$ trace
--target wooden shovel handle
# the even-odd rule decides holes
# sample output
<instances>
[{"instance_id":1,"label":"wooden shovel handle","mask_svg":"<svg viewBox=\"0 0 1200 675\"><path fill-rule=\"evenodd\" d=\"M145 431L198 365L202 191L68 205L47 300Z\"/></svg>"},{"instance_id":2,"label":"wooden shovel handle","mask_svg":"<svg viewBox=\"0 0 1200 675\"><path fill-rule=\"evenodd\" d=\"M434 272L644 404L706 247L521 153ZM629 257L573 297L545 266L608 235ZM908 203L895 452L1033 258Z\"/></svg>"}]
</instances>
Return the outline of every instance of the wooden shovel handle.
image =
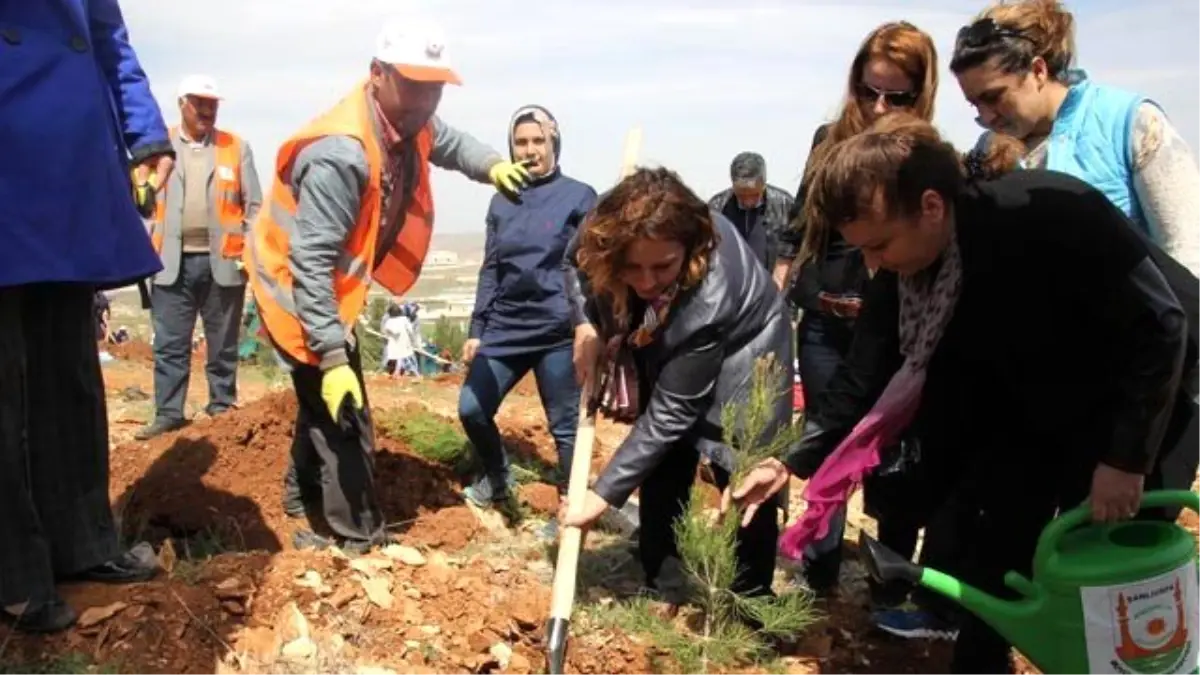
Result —
<instances>
[{"instance_id":1,"label":"wooden shovel handle","mask_svg":"<svg viewBox=\"0 0 1200 675\"><path fill-rule=\"evenodd\" d=\"M580 415L567 491L567 514L577 515L583 506L587 492L595 437L595 410L591 403L593 399L593 385L590 380L582 389L580 404ZM561 527L561 531L549 617L570 619L576 587L578 562L584 533L577 527Z\"/></svg>"}]
</instances>

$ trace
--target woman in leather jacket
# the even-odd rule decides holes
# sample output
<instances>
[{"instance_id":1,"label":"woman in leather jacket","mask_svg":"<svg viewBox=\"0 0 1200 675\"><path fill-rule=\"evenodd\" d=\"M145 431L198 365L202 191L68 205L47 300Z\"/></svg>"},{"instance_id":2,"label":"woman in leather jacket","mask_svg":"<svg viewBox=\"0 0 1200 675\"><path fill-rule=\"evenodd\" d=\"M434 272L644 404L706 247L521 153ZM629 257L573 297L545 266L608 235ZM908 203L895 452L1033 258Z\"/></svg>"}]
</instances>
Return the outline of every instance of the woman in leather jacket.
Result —
<instances>
[{"instance_id":1,"label":"woman in leather jacket","mask_svg":"<svg viewBox=\"0 0 1200 675\"><path fill-rule=\"evenodd\" d=\"M588 381L600 342L596 326L613 326L636 371L638 415L629 434L597 478L578 517L563 517L562 523L587 528L610 507L620 507L639 488L639 553L649 587L660 589L660 572L669 558L679 558L672 525L683 512L702 456L710 461L717 484L724 489L736 460L735 451L722 442L721 412L726 403L746 401L756 359L771 354L781 365L775 385L780 393L788 390L791 380L792 330L785 304L770 275L727 218L711 211L671 170L660 169L639 169L602 197L580 228L577 255L569 255L581 273L569 275L576 325L576 347L583 381ZM779 522L774 501L740 531L737 551L740 570L733 591L750 595L771 593ZM768 438L791 423L791 397L779 396L765 434Z\"/></svg>"},{"instance_id":2,"label":"woman in leather jacket","mask_svg":"<svg viewBox=\"0 0 1200 675\"><path fill-rule=\"evenodd\" d=\"M1065 174L1033 170L1006 174L994 180L964 180L957 153L926 122L903 116L882 119L872 130L842 143L818 171L809 199L810 221L837 228L881 272L873 279L847 360L835 376L822 414L807 420L804 440L784 461L764 461L731 495L746 504L748 517L794 474L807 479L808 512L782 537L781 548L789 555L822 530L829 515L880 461L880 450L911 429L922 438L925 483L910 493L910 508L953 523L958 554L945 562L949 572L996 595L1012 597L1002 582L1006 570L1028 574L1037 537L1057 511L1087 500L1097 520L1121 520L1137 515L1143 488L1188 487L1196 475L1196 445L1180 442L1182 405L1193 397L1196 360L1195 307L1184 310L1179 297L1196 298L1197 279L1145 239L1099 191ZM1010 644L975 617L965 616L955 648L952 672L1011 672Z\"/></svg>"}]
</instances>

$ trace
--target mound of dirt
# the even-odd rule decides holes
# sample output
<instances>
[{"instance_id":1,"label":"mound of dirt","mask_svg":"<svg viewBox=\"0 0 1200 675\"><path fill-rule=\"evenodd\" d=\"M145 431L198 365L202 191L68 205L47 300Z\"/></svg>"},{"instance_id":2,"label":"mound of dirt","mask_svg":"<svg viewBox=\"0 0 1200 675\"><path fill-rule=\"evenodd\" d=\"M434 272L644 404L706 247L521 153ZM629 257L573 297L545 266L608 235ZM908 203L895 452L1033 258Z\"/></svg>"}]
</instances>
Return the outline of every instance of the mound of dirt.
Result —
<instances>
[{"instance_id":1,"label":"mound of dirt","mask_svg":"<svg viewBox=\"0 0 1200 675\"><path fill-rule=\"evenodd\" d=\"M127 341L119 344L107 345L105 348L111 355L120 360L131 361L141 363L153 363L153 351L151 345L144 341L139 339L131 339Z\"/></svg>"},{"instance_id":2,"label":"mound of dirt","mask_svg":"<svg viewBox=\"0 0 1200 675\"><path fill-rule=\"evenodd\" d=\"M551 485L540 483L532 483L519 486L518 493L519 500L536 513L551 516L556 515L559 507L559 498L557 489Z\"/></svg>"},{"instance_id":3,"label":"mound of dirt","mask_svg":"<svg viewBox=\"0 0 1200 675\"><path fill-rule=\"evenodd\" d=\"M297 404L291 391L273 394L216 418L201 420L183 430L145 442L122 445L112 451L110 493L126 534L146 539L156 544L164 539L214 535L227 547L243 550L279 551L289 539L297 523L284 515L282 505L282 481L289 461ZM472 533L463 520L448 516L429 521L429 514L443 507L461 504L452 472L417 456L395 439L379 438L376 459L376 478L381 507L389 523L398 523L393 532L409 532L426 541L439 540L448 544L469 540Z\"/></svg>"},{"instance_id":4,"label":"mound of dirt","mask_svg":"<svg viewBox=\"0 0 1200 675\"><path fill-rule=\"evenodd\" d=\"M48 636L23 635L0 628L0 636L6 647L4 665L24 671L21 664L51 664L44 672L91 672L74 665L56 665L66 658L82 658L117 669L112 672L213 673L246 616L256 610L254 593L270 566L269 555L262 553L242 555L223 555L209 561L193 575L171 579L162 576L150 582L132 585L68 584L58 587L64 598L81 616L79 624L65 633Z\"/></svg>"}]
</instances>

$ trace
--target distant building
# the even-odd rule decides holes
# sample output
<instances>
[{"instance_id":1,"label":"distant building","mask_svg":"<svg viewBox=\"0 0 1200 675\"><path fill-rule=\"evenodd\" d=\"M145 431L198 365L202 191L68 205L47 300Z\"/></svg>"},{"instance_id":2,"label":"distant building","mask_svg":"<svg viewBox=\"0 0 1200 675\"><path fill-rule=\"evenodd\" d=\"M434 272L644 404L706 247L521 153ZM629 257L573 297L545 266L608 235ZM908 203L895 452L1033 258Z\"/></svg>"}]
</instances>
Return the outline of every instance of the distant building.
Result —
<instances>
[{"instance_id":1,"label":"distant building","mask_svg":"<svg viewBox=\"0 0 1200 675\"><path fill-rule=\"evenodd\" d=\"M450 266L454 266L459 264L459 258L458 254L452 251L431 251L427 256L425 262L425 267Z\"/></svg>"}]
</instances>

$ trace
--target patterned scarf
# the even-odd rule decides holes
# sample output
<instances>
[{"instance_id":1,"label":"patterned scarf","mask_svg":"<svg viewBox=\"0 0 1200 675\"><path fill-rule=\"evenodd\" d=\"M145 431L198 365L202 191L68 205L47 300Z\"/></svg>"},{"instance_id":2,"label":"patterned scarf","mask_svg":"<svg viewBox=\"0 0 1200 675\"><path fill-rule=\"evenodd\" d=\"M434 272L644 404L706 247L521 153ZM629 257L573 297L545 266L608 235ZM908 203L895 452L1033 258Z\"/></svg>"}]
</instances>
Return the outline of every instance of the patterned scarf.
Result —
<instances>
[{"instance_id":1,"label":"patterned scarf","mask_svg":"<svg viewBox=\"0 0 1200 675\"><path fill-rule=\"evenodd\" d=\"M826 536L830 520L839 507L844 505L867 473L879 464L881 450L895 443L912 422L919 407L928 364L952 316L962 287L962 262L955 232L952 227L950 242L941 259L941 266L934 275L927 272L899 279L900 312L899 321L900 348L904 361L872 408L825 461L807 484L803 494L808 506L800 519L781 536L780 550L787 557L797 559L808 545Z\"/></svg>"},{"instance_id":2,"label":"patterned scarf","mask_svg":"<svg viewBox=\"0 0 1200 675\"><path fill-rule=\"evenodd\" d=\"M616 353L611 356L608 364L606 386L602 396L602 406L609 416L618 421L633 421L638 416L639 396L637 372L632 350L652 344L655 331L665 323L673 301L679 290L678 284L674 284L659 297L647 303L640 325L626 337L622 339Z\"/></svg>"}]
</instances>

